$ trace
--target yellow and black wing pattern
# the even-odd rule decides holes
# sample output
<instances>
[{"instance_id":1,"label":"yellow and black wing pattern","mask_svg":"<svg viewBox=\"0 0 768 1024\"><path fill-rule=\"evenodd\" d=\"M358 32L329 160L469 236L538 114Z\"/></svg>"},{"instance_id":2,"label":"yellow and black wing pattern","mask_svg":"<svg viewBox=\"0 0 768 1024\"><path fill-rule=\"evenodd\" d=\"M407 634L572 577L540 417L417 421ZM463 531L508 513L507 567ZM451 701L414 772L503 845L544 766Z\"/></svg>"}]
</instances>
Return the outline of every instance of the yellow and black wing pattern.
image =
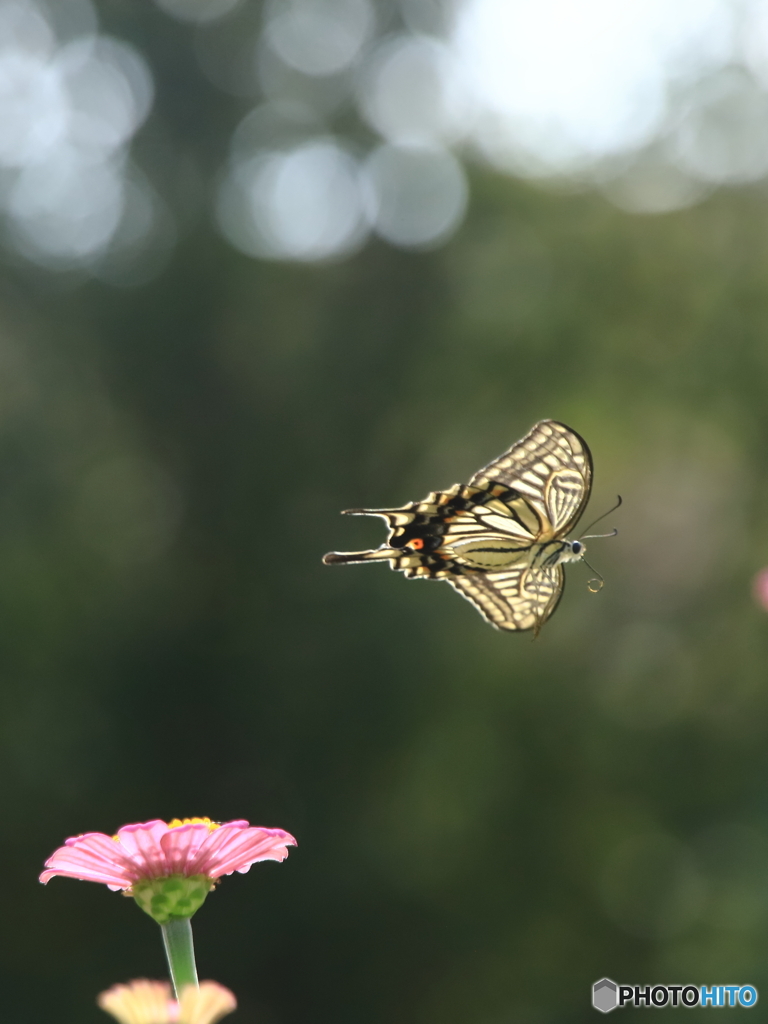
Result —
<instances>
[{"instance_id":1,"label":"yellow and black wing pattern","mask_svg":"<svg viewBox=\"0 0 768 1024\"><path fill-rule=\"evenodd\" d=\"M569 543L562 540L577 521L587 503L591 489L592 465L588 445L570 428L554 420L542 420L504 454L476 473L468 484L429 494L424 500L393 509L353 509L346 514L377 515L387 520L390 532L387 542L375 550L325 555L326 565L384 560L409 577L447 580L459 593L473 603L493 626L507 631L538 630L556 608L564 587L564 572L561 561L575 560Z\"/></svg>"}]
</instances>

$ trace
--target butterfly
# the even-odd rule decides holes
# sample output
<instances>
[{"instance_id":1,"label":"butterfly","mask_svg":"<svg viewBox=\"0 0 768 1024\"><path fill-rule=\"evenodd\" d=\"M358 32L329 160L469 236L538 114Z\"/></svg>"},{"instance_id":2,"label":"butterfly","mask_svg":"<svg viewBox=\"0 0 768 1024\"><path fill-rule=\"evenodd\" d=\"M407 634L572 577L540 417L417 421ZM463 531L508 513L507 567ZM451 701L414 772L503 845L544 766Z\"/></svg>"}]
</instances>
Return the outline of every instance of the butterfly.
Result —
<instances>
[{"instance_id":1,"label":"butterfly","mask_svg":"<svg viewBox=\"0 0 768 1024\"><path fill-rule=\"evenodd\" d=\"M534 630L535 636L558 605L564 588L564 563L583 560L586 549L582 539L566 539L589 501L592 481L592 457L586 442L572 429L556 420L542 420L502 455L474 474L467 485L456 484L448 490L432 492L424 500L393 509L350 509L343 514L380 516L388 522L390 532L386 542L377 549L350 553L331 552L322 559L326 565L388 560L392 569L401 571L409 578L445 579L496 628L509 631Z\"/></svg>"}]
</instances>

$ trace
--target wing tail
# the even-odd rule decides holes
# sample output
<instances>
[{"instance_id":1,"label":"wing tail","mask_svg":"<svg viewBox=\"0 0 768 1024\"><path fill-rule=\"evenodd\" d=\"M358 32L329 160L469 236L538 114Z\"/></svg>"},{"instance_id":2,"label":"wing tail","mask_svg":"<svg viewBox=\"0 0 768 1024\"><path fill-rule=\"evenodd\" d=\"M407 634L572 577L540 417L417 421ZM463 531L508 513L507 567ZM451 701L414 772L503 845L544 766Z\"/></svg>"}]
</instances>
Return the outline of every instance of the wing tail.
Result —
<instances>
[{"instance_id":1,"label":"wing tail","mask_svg":"<svg viewBox=\"0 0 768 1024\"><path fill-rule=\"evenodd\" d=\"M386 520L390 528L405 525L413 521L414 516L412 504L400 508L388 509L351 509L345 510L341 513L347 515L380 517Z\"/></svg>"},{"instance_id":2,"label":"wing tail","mask_svg":"<svg viewBox=\"0 0 768 1024\"><path fill-rule=\"evenodd\" d=\"M325 565L337 564L351 564L392 559L396 558L403 553L388 547L382 547L377 549L357 552L331 552L326 554L322 560Z\"/></svg>"}]
</instances>

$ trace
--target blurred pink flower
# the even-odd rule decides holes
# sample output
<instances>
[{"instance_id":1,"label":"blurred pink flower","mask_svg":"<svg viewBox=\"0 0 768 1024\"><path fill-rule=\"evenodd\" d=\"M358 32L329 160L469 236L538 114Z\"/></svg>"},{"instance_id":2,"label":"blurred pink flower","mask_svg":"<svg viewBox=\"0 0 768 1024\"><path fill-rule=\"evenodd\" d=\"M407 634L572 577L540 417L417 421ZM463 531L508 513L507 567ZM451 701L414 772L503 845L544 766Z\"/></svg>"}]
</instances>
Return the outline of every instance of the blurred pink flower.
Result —
<instances>
[{"instance_id":1,"label":"blurred pink flower","mask_svg":"<svg viewBox=\"0 0 768 1024\"><path fill-rule=\"evenodd\" d=\"M122 1024L170 1024L178 1018L178 1004L171 997L169 983L137 979L124 985L119 984L100 994L97 1000L99 1006L118 1020Z\"/></svg>"},{"instance_id":2,"label":"blurred pink flower","mask_svg":"<svg viewBox=\"0 0 768 1024\"><path fill-rule=\"evenodd\" d=\"M284 830L250 827L247 821L239 820L218 824L207 819L193 818L166 823L160 820L125 825L112 838L102 833L89 833L70 838L47 859L40 881L44 884L57 875L103 883L113 890L129 890L138 882L176 876L203 876L212 881L235 871L246 873L252 864L264 860L283 861L288 854L288 846L296 846L296 840Z\"/></svg>"},{"instance_id":3,"label":"blurred pink flower","mask_svg":"<svg viewBox=\"0 0 768 1024\"><path fill-rule=\"evenodd\" d=\"M122 1024L213 1024L236 1009L236 998L229 990L215 982L203 981L198 987L191 985L185 987L178 1002L171 998L169 983L139 979L124 985L116 985L99 995L97 1002L99 1006L118 1020Z\"/></svg>"},{"instance_id":4,"label":"blurred pink flower","mask_svg":"<svg viewBox=\"0 0 768 1024\"><path fill-rule=\"evenodd\" d=\"M235 1010L237 1005L234 995L226 988L212 981L205 981L200 983L199 989L192 986L187 986L182 990L178 1004L178 1024L211 1024Z\"/></svg>"},{"instance_id":5,"label":"blurred pink flower","mask_svg":"<svg viewBox=\"0 0 768 1024\"><path fill-rule=\"evenodd\" d=\"M753 595L758 604L765 610L768 611L768 568L762 568L755 576L753 582Z\"/></svg>"}]
</instances>

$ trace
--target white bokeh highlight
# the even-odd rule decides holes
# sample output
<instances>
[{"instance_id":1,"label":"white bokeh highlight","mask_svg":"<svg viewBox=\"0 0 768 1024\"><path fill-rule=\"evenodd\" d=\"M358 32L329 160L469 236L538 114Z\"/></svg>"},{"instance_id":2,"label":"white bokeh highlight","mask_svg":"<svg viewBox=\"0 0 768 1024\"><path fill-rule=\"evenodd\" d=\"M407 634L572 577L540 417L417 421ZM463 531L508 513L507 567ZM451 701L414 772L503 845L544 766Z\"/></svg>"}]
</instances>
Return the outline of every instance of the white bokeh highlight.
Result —
<instances>
[{"instance_id":1,"label":"white bokeh highlight","mask_svg":"<svg viewBox=\"0 0 768 1024\"><path fill-rule=\"evenodd\" d=\"M469 94L462 78L462 69L449 49L433 38L419 35L401 35L385 41L369 59L358 88L358 102L363 118L383 137L396 144L425 144L457 141L466 132L470 116Z\"/></svg>"},{"instance_id":2,"label":"white bokeh highlight","mask_svg":"<svg viewBox=\"0 0 768 1024\"><path fill-rule=\"evenodd\" d=\"M673 154L678 165L696 178L717 184L738 184L758 180L768 175L768 95L753 78L740 69L731 68L710 79L698 92L695 104L674 133Z\"/></svg>"},{"instance_id":3,"label":"white bokeh highlight","mask_svg":"<svg viewBox=\"0 0 768 1024\"><path fill-rule=\"evenodd\" d=\"M127 143L148 115L153 99L153 86L151 74L144 60L131 46L103 36L76 40L60 49L52 63L52 69L64 88L69 108L68 139L70 144L89 152L112 153Z\"/></svg>"},{"instance_id":4,"label":"white bokeh highlight","mask_svg":"<svg viewBox=\"0 0 768 1024\"><path fill-rule=\"evenodd\" d=\"M357 160L333 138L316 138L282 151L266 151L234 163L219 189L217 212L219 226L231 243L248 255L276 259L310 261L338 258L358 249L367 236L368 228L364 214Z\"/></svg>"},{"instance_id":5,"label":"white bokeh highlight","mask_svg":"<svg viewBox=\"0 0 768 1024\"><path fill-rule=\"evenodd\" d=\"M20 248L31 258L41 263L79 262L106 248L118 226L123 212L123 189L121 169L108 161L87 159L74 147L57 149L54 158L30 165L21 172L7 197L7 209L11 219L12 229Z\"/></svg>"},{"instance_id":6,"label":"white bokeh highlight","mask_svg":"<svg viewBox=\"0 0 768 1024\"><path fill-rule=\"evenodd\" d=\"M377 233L392 244L408 248L431 248L445 240L456 230L465 213L468 196L467 182L460 162L449 151L433 148L394 146L386 143L374 151L365 162L363 170L367 213Z\"/></svg>"},{"instance_id":7,"label":"white bokeh highlight","mask_svg":"<svg viewBox=\"0 0 768 1024\"><path fill-rule=\"evenodd\" d=\"M539 0L534 5L524 0L467 0L459 16L452 42L479 107L485 112L477 136L482 150L491 161L518 173L555 174L577 170L600 158L649 143L665 117L667 87L671 77L691 77L727 58L732 32L731 9L721 0L628 0Z\"/></svg>"},{"instance_id":8,"label":"white bokeh highlight","mask_svg":"<svg viewBox=\"0 0 768 1024\"><path fill-rule=\"evenodd\" d=\"M267 7L265 37L274 52L287 64L308 76L324 76L339 73L351 67L375 29L375 12L370 0L273 0Z\"/></svg>"},{"instance_id":9,"label":"white bokeh highlight","mask_svg":"<svg viewBox=\"0 0 768 1024\"><path fill-rule=\"evenodd\" d=\"M82 0L63 0L52 19L49 8L28 0L0 0L0 167L5 169L0 204L7 226L6 235L27 258L53 269L91 266L111 247L126 213L126 172L128 145L148 115L153 101L153 78L145 61L131 45L95 33L95 10ZM85 27L87 35L76 34Z\"/></svg>"},{"instance_id":10,"label":"white bokeh highlight","mask_svg":"<svg viewBox=\"0 0 768 1024\"><path fill-rule=\"evenodd\" d=\"M52 66L47 56L39 53L8 49L0 52L0 165L12 168L21 167L45 158L52 149L65 138L68 129L70 109L67 95L61 77Z\"/></svg>"}]
</instances>

